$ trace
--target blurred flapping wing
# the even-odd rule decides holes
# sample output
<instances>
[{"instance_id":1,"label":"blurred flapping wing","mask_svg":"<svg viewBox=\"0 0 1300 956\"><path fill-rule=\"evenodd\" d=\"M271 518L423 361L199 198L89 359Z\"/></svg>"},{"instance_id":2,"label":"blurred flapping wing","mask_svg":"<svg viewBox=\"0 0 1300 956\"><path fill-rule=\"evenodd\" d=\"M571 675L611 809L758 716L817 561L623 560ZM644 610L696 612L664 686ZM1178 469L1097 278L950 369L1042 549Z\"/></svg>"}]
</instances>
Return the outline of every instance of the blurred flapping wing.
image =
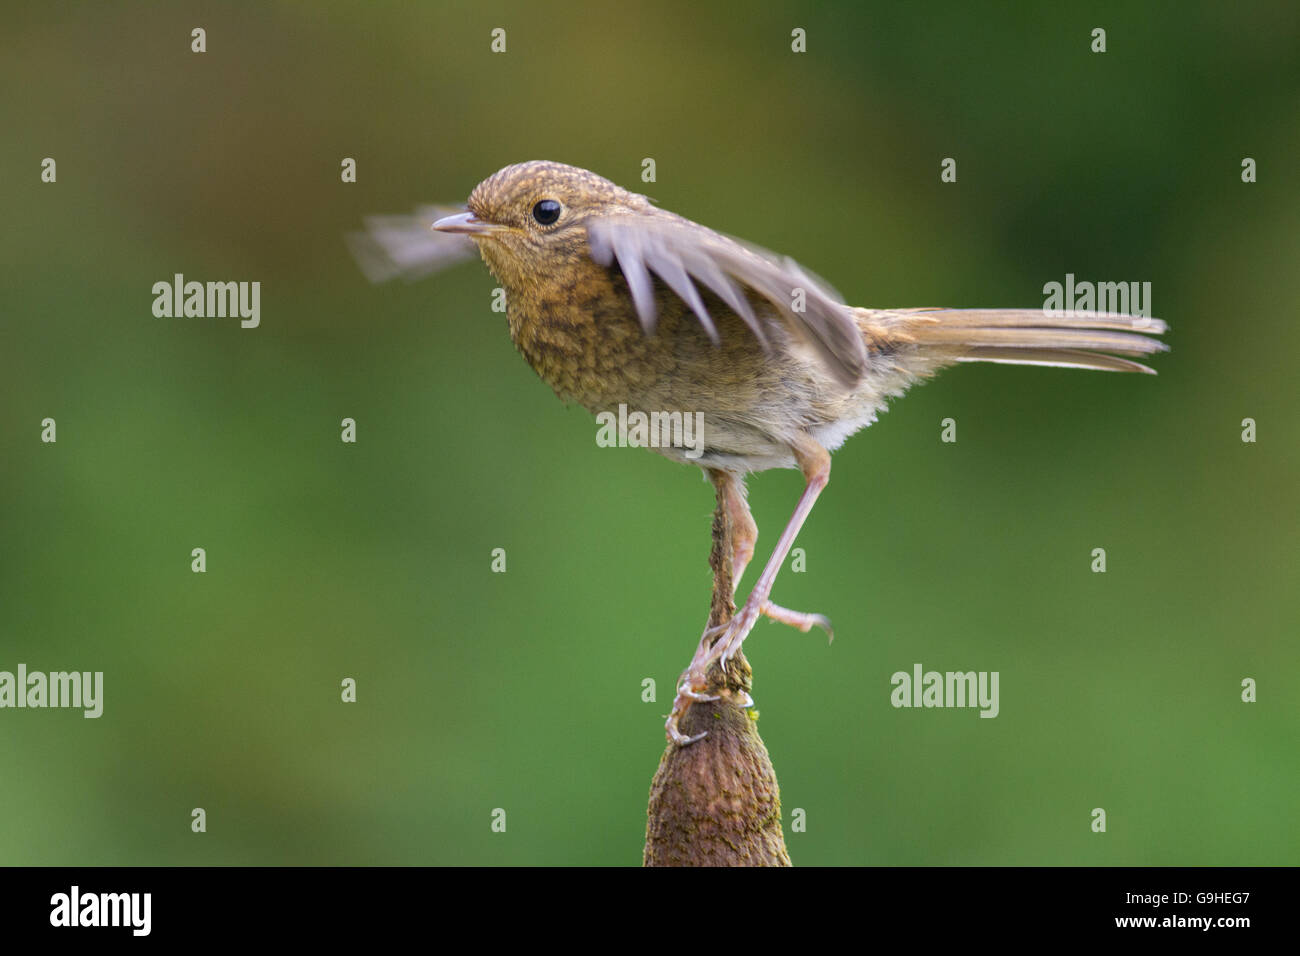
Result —
<instances>
[{"instance_id":1,"label":"blurred flapping wing","mask_svg":"<svg viewBox=\"0 0 1300 956\"><path fill-rule=\"evenodd\" d=\"M434 231L430 225L439 218L464 212L464 206L428 206L418 208L413 215L372 216L365 219L365 231L349 233L346 238L349 249L363 272L371 282L380 283L399 277L411 281L479 256L474 243L468 236Z\"/></svg>"}]
</instances>

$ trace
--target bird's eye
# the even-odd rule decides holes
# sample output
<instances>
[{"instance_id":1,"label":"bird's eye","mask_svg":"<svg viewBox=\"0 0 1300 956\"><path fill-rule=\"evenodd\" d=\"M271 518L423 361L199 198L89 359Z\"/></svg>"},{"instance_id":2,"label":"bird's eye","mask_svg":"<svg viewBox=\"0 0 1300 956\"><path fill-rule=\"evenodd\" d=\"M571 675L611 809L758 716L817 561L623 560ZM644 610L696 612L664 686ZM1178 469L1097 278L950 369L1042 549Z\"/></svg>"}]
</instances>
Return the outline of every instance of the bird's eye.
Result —
<instances>
[{"instance_id":1,"label":"bird's eye","mask_svg":"<svg viewBox=\"0 0 1300 956\"><path fill-rule=\"evenodd\" d=\"M532 211L534 219L541 225L546 226L554 224L559 218L562 206L557 200L545 199L536 203Z\"/></svg>"}]
</instances>

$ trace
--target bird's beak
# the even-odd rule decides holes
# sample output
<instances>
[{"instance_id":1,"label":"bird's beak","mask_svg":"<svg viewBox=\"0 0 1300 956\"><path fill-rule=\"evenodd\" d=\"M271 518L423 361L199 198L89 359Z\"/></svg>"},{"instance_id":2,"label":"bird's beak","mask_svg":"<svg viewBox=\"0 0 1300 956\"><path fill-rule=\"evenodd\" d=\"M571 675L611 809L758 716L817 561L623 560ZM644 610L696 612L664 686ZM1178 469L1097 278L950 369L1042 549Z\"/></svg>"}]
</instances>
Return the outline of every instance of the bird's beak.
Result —
<instances>
[{"instance_id":1,"label":"bird's beak","mask_svg":"<svg viewBox=\"0 0 1300 956\"><path fill-rule=\"evenodd\" d=\"M472 237L482 237L508 230L506 227L479 219L471 211L439 219L432 224L432 229L442 232L468 235Z\"/></svg>"}]
</instances>

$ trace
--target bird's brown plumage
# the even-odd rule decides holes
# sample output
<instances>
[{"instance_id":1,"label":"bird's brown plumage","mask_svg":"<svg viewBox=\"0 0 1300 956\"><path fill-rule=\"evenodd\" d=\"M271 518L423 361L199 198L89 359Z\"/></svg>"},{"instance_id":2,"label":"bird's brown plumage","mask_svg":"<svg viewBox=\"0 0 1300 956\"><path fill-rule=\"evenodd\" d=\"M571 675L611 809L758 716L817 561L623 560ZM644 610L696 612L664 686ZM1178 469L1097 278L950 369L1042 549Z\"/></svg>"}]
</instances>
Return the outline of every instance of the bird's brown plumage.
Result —
<instances>
[{"instance_id":1,"label":"bird's brown plumage","mask_svg":"<svg viewBox=\"0 0 1300 956\"><path fill-rule=\"evenodd\" d=\"M941 367L964 361L1048 364L1110 370L1148 371L1132 359L1164 348L1147 334L1163 332L1163 322L1128 316L1050 316L1039 310L873 310L848 307L830 286L795 263L656 207L649 200L589 171L554 162L534 161L506 167L479 184L468 199L470 213L496 230L474 236L484 259L505 289L511 338L535 371L562 397L598 412L623 406L645 412L703 412L707 452L697 463L743 472L796 464L790 444L804 434L831 448L874 419L890 398ZM539 225L532 211L542 199L559 202L562 212L551 226Z\"/></svg>"},{"instance_id":2,"label":"bird's brown plumage","mask_svg":"<svg viewBox=\"0 0 1300 956\"><path fill-rule=\"evenodd\" d=\"M1163 350L1161 321L1125 315L1055 315L1039 310L866 309L847 306L834 290L797 264L656 207L650 201L586 170L553 162L528 162L504 168L473 189L466 213L440 220L435 228L452 234L448 245L430 245L388 222L361 245L371 274L410 273L427 257L450 262L470 236L507 292L507 317L512 340L531 366L559 395L593 411L703 416L703 447L658 446L667 456L701 465L710 473L729 518L735 581L742 575L758 534L744 498L743 475L773 467L799 467L806 479L804 493L744 606L723 629L705 631L692 663L681 679L666 733L681 745L699 738L682 734L677 723L694 700L710 700L709 667L730 660L762 614L798 627L830 626L824 617L781 609L769 600L775 577L830 473L829 451L873 420L889 399L943 366L972 361L1150 372L1135 359ZM391 269L372 254L391 245Z\"/></svg>"}]
</instances>

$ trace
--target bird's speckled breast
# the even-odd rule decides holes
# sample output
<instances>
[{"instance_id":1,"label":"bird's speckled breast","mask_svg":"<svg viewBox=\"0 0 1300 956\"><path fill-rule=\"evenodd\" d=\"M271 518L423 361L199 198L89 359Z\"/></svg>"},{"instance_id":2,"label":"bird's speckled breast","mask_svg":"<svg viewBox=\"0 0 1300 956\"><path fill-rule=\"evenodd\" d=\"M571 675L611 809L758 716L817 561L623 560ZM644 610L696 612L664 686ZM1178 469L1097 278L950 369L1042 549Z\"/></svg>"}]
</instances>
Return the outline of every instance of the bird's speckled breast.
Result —
<instances>
[{"instance_id":1,"label":"bird's speckled breast","mask_svg":"<svg viewBox=\"0 0 1300 956\"><path fill-rule=\"evenodd\" d=\"M511 339L532 368L561 398L578 403L593 412L614 411L622 404L628 411L703 414L705 458L687 460L673 449L655 449L672 458L725 468L744 458L759 467L793 467L787 436L850 420L857 424L843 436L869 423L885 401L871 390L846 391L828 380L813 355L787 336L767 352L742 320L717 299L706 295L705 303L718 328L720 343L714 344L684 302L669 290L657 283L658 323L654 334L647 334L635 316L622 274L591 263L570 281L550 284L550 297L540 301L525 295L507 296ZM762 299L753 298L754 309L771 308Z\"/></svg>"}]
</instances>

